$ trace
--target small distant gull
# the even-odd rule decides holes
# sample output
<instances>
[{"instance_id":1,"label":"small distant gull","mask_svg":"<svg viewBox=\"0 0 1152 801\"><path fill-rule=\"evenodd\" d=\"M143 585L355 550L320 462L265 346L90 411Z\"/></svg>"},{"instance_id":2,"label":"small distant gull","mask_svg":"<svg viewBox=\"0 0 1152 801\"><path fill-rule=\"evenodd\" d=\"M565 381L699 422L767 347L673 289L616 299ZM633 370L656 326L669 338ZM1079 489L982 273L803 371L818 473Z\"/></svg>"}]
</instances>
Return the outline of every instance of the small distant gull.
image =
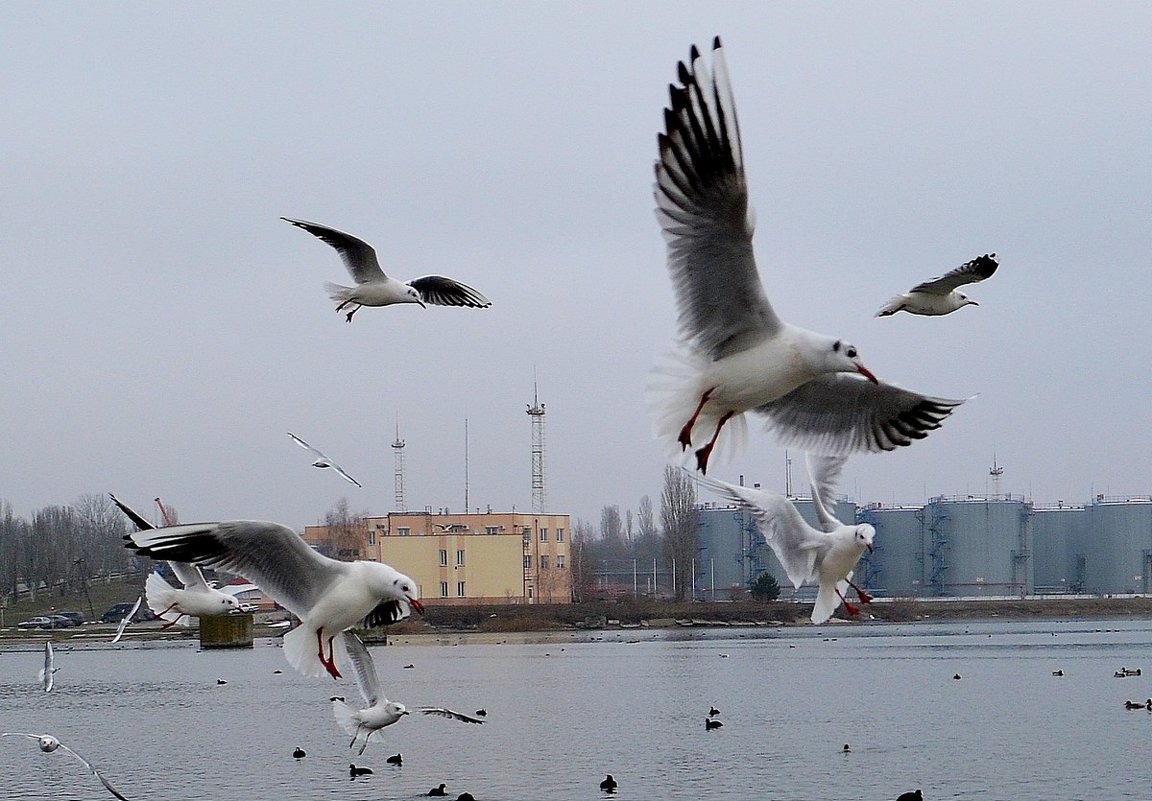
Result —
<instances>
[{"instance_id":1,"label":"small distant gull","mask_svg":"<svg viewBox=\"0 0 1152 801\"><path fill-rule=\"evenodd\" d=\"M51 735L47 734L36 734L16 732L4 732L0 736L4 737L11 736L21 736L31 738L38 741L40 750L46 753L50 753L60 749L69 754L81 762L103 785L113 795L122 801L130 801L119 792L89 761Z\"/></svg>"},{"instance_id":2,"label":"small distant gull","mask_svg":"<svg viewBox=\"0 0 1152 801\"><path fill-rule=\"evenodd\" d=\"M60 670L54 664L54 653L52 645L50 641L45 642L43 667L38 670L38 681L41 687L44 692L49 692L53 689L54 683L54 673Z\"/></svg>"},{"instance_id":3,"label":"small distant gull","mask_svg":"<svg viewBox=\"0 0 1152 801\"><path fill-rule=\"evenodd\" d=\"M678 64L679 86L670 86L670 108L665 110L665 132L660 134L656 178L657 215L667 244L667 258L678 310L679 340L666 360L654 370L647 394L655 410L656 435L673 448L694 450L697 469L703 474L724 427L729 423L734 446L743 439L745 411L762 415L783 445L828 454L889 451L927 436L963 401L929 397L880 382L862 363L855 346L841 339L801 329L778 318L758 276L752 245L753 228L738 123L722 47L718 36L713 42L713 76L709 74L695 45L691 48L689 66ZM843 290L833 284L829 295Z\"/></svg>"},{"instance_id":4,"label":"small distant gull","mask_svg":"<svg viewBox=\"0 0 1152 801\"><path fill-rule=\"evenodd\" d=\"M441 797L446 796L446 784L441 782L437 787L433 787L427 794L428 796L433 797Z\"/></svg>"},{"instance_id":5,"label":"small distant gull","mask_svg":"<svg viewBox=\"0 0 1152 801\"><path fill-rule=\"evenodd\" d=\"M370 775L375 772L370 768L364 767L358 767L353 763L349 763L349 772L351 777L354 778L361 776Z\"/></svg>"},{"instance_id":6,"label":"small distant gull","mask_svg":"<svg viewBox=\"0 0 1152 801\"><path fill-rule=\"evenodd\" d=\"M137 554L155 559L190 562L238 574L257 585L263 592L300 619L300 625L283 635L285 659L303 675L316 677L326 671L334 678L341 677L335 662L345 649L340 633L354 626L374 627L393 623L408 616L412 608L423 613L415 581L384 563L359 560L348 562L331 559L316 552L293 530L277 523L262 521L232 521L179 525L126 534L126 545Z\"/></svg>"},{"instance_id":7,"label":"small distant gull","mask_svg":"<svg viewBox=\"0 0 1152 801\"><path fill-rule=\"evenodd\" d=\"M876 313L877 317L891 316L900 311L918 315L935 316L948 314L967 305L979 305L979 303L958 290L959 286L982 281L992 276L997 271L998 263L996 253L982 255L965 263L943 275L917 285L908 292L892 298Z\"/></svg>"},{"instance_id":8,"label":"small distant gull","mask_svg":"<svg viewBox=\"0 0 1152 801\"><path fill-rule=\"evenodd\" d=\"M363 487L360 483L352 477L339 465L333 461L323 453L306 442L302 439L291 432L287 433L295 442L315 455L316 459L312 462L312 466L318 468L330 468L346 480L358 487Z\"/></svg>"},{"instance_id":9,"label":"small distant gull","mask_svg":"<svg viewBox=\"0 0 1152 801\"><path fill-rule=\"evenodd\" d=\"M363 735L358 755L363 754L371 734L398 721L411 712L404 704L391 701L384 696L371 653L360 638L354 632L346 631L342 636L345 654L366 706L358 710L348 705L343 697L335 696L331 698L334 716L339 726L353 738L348 747L354 747L358 738ZM483 724L483 720L441 707L416 707L414 711L469 723ZM398 754L387 761L399 764L402 757Z\"/></svg>"},{"instance_id":10,"label":"small distant gull","mask_svg":"<svg viewBox=\"0 0 1152 801\"><path fill-rule=\"evenodd\" d=\"M854 589L862 603L869 603L872 597L851 581L852 571L865 550L872 551L875 529L870 524L844 525L832 513L835 488L847 456L817 456L808 454L813 504L820 528L812 528L803 518L789 499L774 492L751 489L708 478L699 479L708 487L751 512L755 524L778 558L786 573L797 589L804 583L818 583L819 589L811 615L813 624L825 623L842 601L849 614L856 615L859 610L844 597L848 587Z\"/></svg>"},{"instance_id":11,"label":"small distant gull","mask_svg":"<svg viewBox=\"0 0 1152 801\"><path fill-rule=\"evenodd\" d=\"M331 299L338 302L337 311L350 307L345 319L350 323L355 313L363 306L385 306L402 303L430 304L434 305L485 308L491 305L490 301L475 289L452 279L437 275L426 276L405 282L387 276L380 267L375 250L371 245L350 234L313 222L284 217L280 218L310 233L336 249L357 287L349 287L327 282L326 287Z\"/></svg>"},{"instance_id":12,"label":"small distant gull","mask_svg":"<svg viewBox=\"0 0 1152 801\"><path fill-rule=\"evenodd\" d=\"M128 613L120 622L115 635L110 642L114 644L120 641L124 634L127 627L132 621L144 600L144 595L138 597L135 603L131 608Z\"/></svg>"},{"instance_id":13,"label":"small distant gull","mask_svg":"<svg viewBox=\"0 0 1152 801\"><path fill-rule=\"evenodd\" d=\"M209 586L198 566L178 561L169 560L168 564L184 588L179 589L171 585L156 571L151 572L145 582L145 599L151 611L159 618L165 621L162 628L169 628L187 617L221 616L239 611L239 602L234 596ZM113 502L136 526L140 532L155 529L152 524L113 495L109 495Z\"/></svg>"},{"instance_id":14,"label":"small distant gull","mask_svg":"<svg viewBox=\"0 0 1152 801\"><path fill-rule=\"evenodd\" d=\"M922 793L920 789L903 793L897 797L896 801L923 801Z\"/></svg>"},{"instance_id":15,"label":"small distant gull","mask_svg":"<svg viewBox=\"0 0 1152 801\"><path fill-rule=\"evenodd\" d=\"M600 782L599 786L602 791L609 793L615 793L618 787L618 783L611 774L607 774L605 779Z\"/></svg>"}]
</instances>

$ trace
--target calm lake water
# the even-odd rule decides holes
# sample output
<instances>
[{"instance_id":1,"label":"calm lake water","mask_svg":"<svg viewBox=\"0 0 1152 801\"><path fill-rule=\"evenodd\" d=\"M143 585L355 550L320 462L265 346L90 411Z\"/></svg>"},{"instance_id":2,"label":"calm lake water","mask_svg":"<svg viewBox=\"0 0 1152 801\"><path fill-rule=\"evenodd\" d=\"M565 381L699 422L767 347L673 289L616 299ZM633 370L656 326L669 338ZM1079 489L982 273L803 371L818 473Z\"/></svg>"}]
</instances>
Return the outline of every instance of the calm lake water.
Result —
<instances>
[{"instance_id":1,"label":"calm lake water","mask_svg":"<svg viewBox=\"0 0 1152 801\"><path fill-rule=\"evenodd\" d=\"M826 626L795 629L731 629L588 632L575 642L557 634L550 642L446 645L398 644L372 649L388 696L411 705L442 705L467 712L488 709L483 727L416 715L375 735L363 757L355 756L331 715L330 695L359 699L354 683L301 678L285 664L281 650L260 639L254 650L199 652L194 644L57 645L56 689L46 696L35 683L42 652L33 646L0 653L0 730L52 733L92 761L132 801L151 799L270 801L416 799L443 780L451 797L468 790L480 801L562 801L603 798L597 783L609 772L619 781L619 801L705 799L882 801L919 786L927 799L1030 801L1152 799L1152 712L1124 710L1123 702L1152 697L1152 621L1099 621ZM78 763L61 753L43 754L30 739L0 739L0 797L39 800L112 798ZM704 721L711 704L720 709L724 728L705 732ZM375 775L351 781L347 768L350 761L373 768ZM1113 678L1120 667L1142 667L1141 677ZM405 757L400 768L384 763L396 751ZM309 753L301 762L290 757L297 745Z\"/></svg>"}]
</instances>

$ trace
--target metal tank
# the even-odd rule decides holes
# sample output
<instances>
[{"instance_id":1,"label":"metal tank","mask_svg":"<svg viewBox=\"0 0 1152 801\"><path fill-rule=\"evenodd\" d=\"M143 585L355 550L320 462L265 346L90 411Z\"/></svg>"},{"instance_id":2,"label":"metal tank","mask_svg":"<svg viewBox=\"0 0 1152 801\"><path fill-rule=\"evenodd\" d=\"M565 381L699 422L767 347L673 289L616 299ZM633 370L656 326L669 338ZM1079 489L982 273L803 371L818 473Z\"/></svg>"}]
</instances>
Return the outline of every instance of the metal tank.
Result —
<instances>
[{"instance_id":1,"label":"metal tank","mask_svg":"<svg viewBox=\"0 0 1152 801\"><path fill-rule=\"evenodd\" d=\"M927 579L933 595L948 597L1021 596L1032 593L1031 532L1031 507L1020 498L1008 496L991 499L971 497L941 497L932 498L924 509Z\"/></svg>"},{"instance_id":2,"label":"metal tank","mask_svg":"<svg viewBox=\"0 0 1152 801\"><path fill-rule=\"evenodd\" d=\"M1086 592L1103 594L1152 593L1152 497L1113 498L1100 495L1086 507L1087 525L1076 549L1076 558L1081 564Z\"/></svg>"},{"instance_id":3,"label":"metal tank","mask_svg":"<svg viewBox=\"0 0 1152 801\"><path fill-rule=\"evenodd\" d=\"M873 552L864 554L857 573L866 587L879 597L918 597L926 594L923 506L885 506L881 504L869 504L858 511L858 522L871 524L876 530Z\"/></svg>"},{"instance_id":4,"label":"metal tank","mask_svg":"<svg viewBox=\"0 0 1152 801\"><path fill-rule=\"evenodd\" d=\"M749 581L763 572L766 566L760 564L764 556L759 546L763 540L752 522L752 515L738 506L708 503L698 506L697 553L694 565L695 569L693 599L732 599L733 594L747 589Z\"/></svg>"},{"instance_id":5,"label":"metal tank","mask_svg":"<svg viewBox=\"0 0 1152 801\"><path fill-rule=\"evenodd\" d=\"M1032 521L1032 541L1034 593L1041 594L1079 593L1084 591L1083 562L1078 563L1077 556L1087 528L1088 517L1084 506L1059 503L1054 505L1034 506Z\"/></svg>"}]
</instances>

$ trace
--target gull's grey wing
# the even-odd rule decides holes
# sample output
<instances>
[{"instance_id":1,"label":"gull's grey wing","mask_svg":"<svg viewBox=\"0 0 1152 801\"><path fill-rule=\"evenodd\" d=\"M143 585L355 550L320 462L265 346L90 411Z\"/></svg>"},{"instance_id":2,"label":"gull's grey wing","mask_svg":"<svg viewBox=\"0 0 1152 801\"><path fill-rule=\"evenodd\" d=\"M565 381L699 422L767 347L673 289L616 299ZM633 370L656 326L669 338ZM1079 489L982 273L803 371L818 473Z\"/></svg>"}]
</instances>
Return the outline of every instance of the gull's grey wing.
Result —
<instances>
[{"instance_id":1,"label":"gull's grey wing","mask_svg":"<svg viewBox=\"0 0 1152 801\"><path fill-rule=\"evenodd\" d=\"M113 494L109 492L109 497L118 508L131 520L138 530L144 531L154 528L153 524L146 520L143 516L136 512L121 501Z\"/></svg>"},{"instance_id":2,"label":"gull's grey wing","mask_svg":"<svg viewBox=\"0 0 1152 801\"><path fill-rule=\"evenodd\" d=\"M908 445L940 427L941 422L965 401L926 396L887 384L875 384L858 376L838 374L822 376L812 380L776 401L757 407L756 412L767 417L771 428L785 447L798 447L817 454L842 455L859 451L873 452L886 451Z\"/></svg>"},{"instance_id":3,"label":"gull's grey wing","mask_svg":"<svg viewBox=\"0 0 1152 801\"><path fill-rule=\"evenodd\" d=\"M362 488L362 485L355 479L346 472L337 464L333 462L331 466L339 475L349 482L357 486Z\"/></svg>"},{"instance_id":4,"label":"gull's grey wing","mask_svg":"<svg viewBox=\"0 0 1152 801\"><path fill-rule=\"evenodd\" d=\"M298 444L302 447L316 455L320 459L326 461L331 461L323 453L300 438L291 432L287 432L290 437Z\"/></svg>"},{"instance_id":5,"label":"gull's grey wing","mask_svg":"<svg viewBox=\"0 0 1152 801\"><path fill-rule=\"evenodd\" d=\"M702 475L695 475L696 479L710 489L749 511L766 542L774 551L793 585L798 588L805 582L814 580L816 564L823 551L831 545L828 535L808 525L790 501L777 493L760 491L734 485Z\"/></svg>"},{"instance_id":6,"label":"gull's grey wing","mask_svg":"<svg viewBox=\"0 0 1152 801\"><path fill-rule=\"evenodd\" d=\"M748 207L748 193L735 108L720 40L713 41L713 77L709 76L697 49L691 48L690 65L678 64L680 86L670 85L670 108L664 109L665 132L658 135L660 156L655 166L657 214L668 248L668 263L677 300L680 336L715 359L742 350L777 331L781 324L769 302L759 278L752 249L753 224Z\"/></svg>"},{"instance_id":7,"label":"gull's grey wing","mask_svg":"<svg viewBox=\"0 0 1152 801\"><path fill-rule=\"evenodd\" d=\"M121 639L126 629L139 609L145 597L141 595L126 616L119 623L116 634L110 643L116 643Z\"/></svg>"},{"instance_id":8,"label":"gull's grey wing","mask_svg":"<svg viewBox=\"0 0 1152 801\"><path fill-rule=\"evenodd\" d=\"M484 720L448 709L440 707L423 707L418 710L425 715L434 715L450 719L454 719L459 721L478 724L483 724Z\"/></svg>"},{"instance_id":9,"label":"gull's grey wing","mask_svg":"<svg viewBox=\"0 0 1152 801\"><path fill-rule=\"evenodd\" d=\"M182 583L185 589L202 590L209 589L200 570L194 565L177 561L169 560L169 564L178 580ZM110 498L133 523L139 531L153 530L155 528L151 523L110 493ZM131 618L139 607L139 600L127 619ZM117 641L124 631L122 627L113 641ZM122 622L123 627L128 624Z\"/></svg>"},{"instance_id":10,"label":"gull's grey wing","mask_svg":"<svg viewBox=\"0 0 1152 801\"><path fill-rule=\"evenodd\" d=\"M351 631L344 631L343 635L350 666L366 706L370 707L379 703L387 703L388 701L381 692L378 674L374 665L374 661L368 649L360 638Z\"/></svg>"},{"instance_id":11,"label":"gull's grey wing","mask_svg":"<svg viewBox=\"0 0 1152 801\"><path fill-rule=\"evenodd\" d=\"M125 534L126 545L138 554L161 560L190 562L238 574L260 587L262 591L298 616L303 617L330 585L348 571L348 565L322 556L310 547L292 530L279 524L265 521L232 521L217 523L187 524Z\"/></svg>"},{"instance_id":12,"label":"gull's grey wing","mask_svg":"<svg viewBox=\"0 0 1152 801\"><path fill-rule=\"evenodd\" d=\"M110 793L122 801L130 801L126 797L121 794L103 775L100 771L96 768L87 760L65 744L59 743L58 748L70 754L82 763L103 785Z\"/></svg>"},{"instance_id":13,"label":"gull's grey wing","mask_svg":"<svg viewBox=\"0 0 1152 801\"><path fill-rule=\"evenodd\" d=\"M481 308L489 307L491 303L486 297L476 290L462 283L446 277L435 275L430 275L411 280L407 284L417 290L425 303L434 305Z\"/></svg>"},{"instance_id":14,"label":"gull's grey wing","mask_svg":"<svg viewBox=\"0 0 1152 801\"><path fill-rule=\"evenodd\" d=\"M386 277L379 264L376 253L373 247L355 236L321 224L291 218L281 217L281 219L302 229L322 240L336 250L348 271L357 284L375 280L381 280Z\"/></svg>"},{"instance_id":15,"label":"gull's grey wing","mask_svg":"<svg viewBox=\"0 0 1152 801\"><path fill-rule=\"evenodd\" d=\"M806 458L812 489L814 508L822 530L830 534L843 525L832 512L835 502L835 489L839 482L843 467L847 460L847 455L831 456L808 453Z\"/></svg>"},{"instance_id":16,"label":"gull's grey wing","mask_svg":"<svg viewBox=\"0 0 1152 801\"><path fill-rule=\"evenodd\" d=\"M53 689L54 681L54 654L51 642L46 640L45 644L44 661L43 668L39 671L38 678L44 691L49 692Z\"/></svg>"},{"instance_id":17,"label":"gull's grey wing","mask_svg":"<svg viewBox=\"0 0 1152 801\"><path fill-rule=\"evenodd\" d=\"M984 280L992 276L998 268L998 262L996 253L982 255L965 263L941 276L922 283L913 288L910 292L941 295L947 295L959 286Z\"/></svg>"}]
</instances>

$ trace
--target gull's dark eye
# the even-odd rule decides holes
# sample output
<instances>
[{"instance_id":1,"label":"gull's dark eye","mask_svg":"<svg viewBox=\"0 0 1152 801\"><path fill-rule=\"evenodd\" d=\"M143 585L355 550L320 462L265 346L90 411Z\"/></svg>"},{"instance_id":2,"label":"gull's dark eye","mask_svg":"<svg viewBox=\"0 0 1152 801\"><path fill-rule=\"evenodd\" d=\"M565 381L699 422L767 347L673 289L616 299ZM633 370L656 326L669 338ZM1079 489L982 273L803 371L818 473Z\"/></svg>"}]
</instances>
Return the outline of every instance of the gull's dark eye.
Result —
<instances>
[{"instance_id":1,"label":"gull's dark eye","mask_svg":"<svg viewBox=\"0 0 1152 801\"><path fill-rule=\"evenodd\" d=\"M838 340L834 342L833 349L834 352L839 352L841 346L841 342L842 341Z\"/></svg>"},{"instance_id":2,"label":"gull's dark eye","mask_svg":"<svg viewBox=\"0 0 1152 801\"><path fill-rule=\"evenodd\" d=\"M846 355L850 358L856 358L857 352L854 347L848 347L846 350Z\"/></svg>"}]
</instances>

